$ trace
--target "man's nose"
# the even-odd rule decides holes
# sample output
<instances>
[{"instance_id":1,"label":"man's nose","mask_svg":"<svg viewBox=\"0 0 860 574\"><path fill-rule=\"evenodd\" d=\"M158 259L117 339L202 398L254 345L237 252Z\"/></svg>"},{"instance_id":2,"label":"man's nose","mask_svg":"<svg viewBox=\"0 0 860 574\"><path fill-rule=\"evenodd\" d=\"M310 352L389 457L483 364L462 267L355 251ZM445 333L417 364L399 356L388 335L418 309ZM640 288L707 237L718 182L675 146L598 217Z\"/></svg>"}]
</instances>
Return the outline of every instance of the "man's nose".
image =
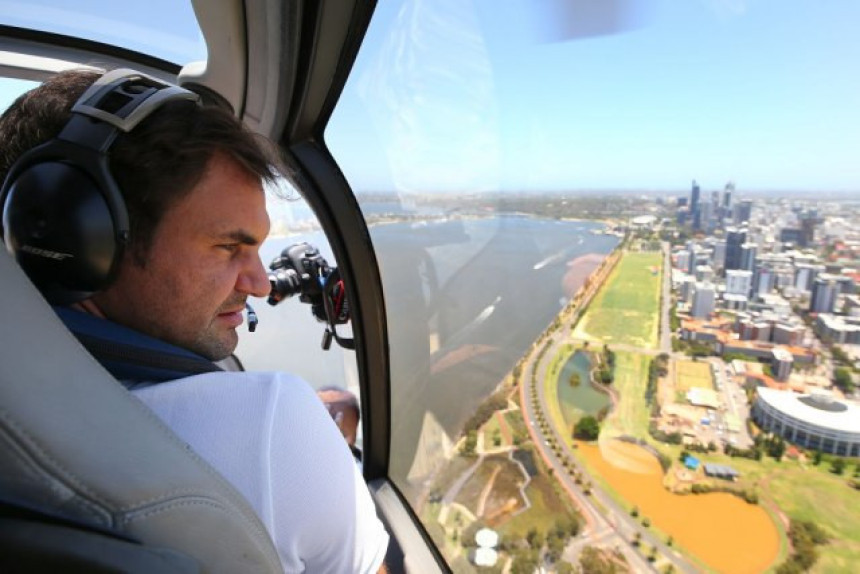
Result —
<instances>
[{"instance_id":1,"label":"man's nose","mask_svg":"<svg viewBox=\"0 0 860 574\"><path fill-rule=\"evenodd\" d=\"M240 275L237 282L237 291L248 294L255 297L267 297L271 289L267 271L258 255L255 255L251 257L247 267Z\"/></svg>"}]
</instances>

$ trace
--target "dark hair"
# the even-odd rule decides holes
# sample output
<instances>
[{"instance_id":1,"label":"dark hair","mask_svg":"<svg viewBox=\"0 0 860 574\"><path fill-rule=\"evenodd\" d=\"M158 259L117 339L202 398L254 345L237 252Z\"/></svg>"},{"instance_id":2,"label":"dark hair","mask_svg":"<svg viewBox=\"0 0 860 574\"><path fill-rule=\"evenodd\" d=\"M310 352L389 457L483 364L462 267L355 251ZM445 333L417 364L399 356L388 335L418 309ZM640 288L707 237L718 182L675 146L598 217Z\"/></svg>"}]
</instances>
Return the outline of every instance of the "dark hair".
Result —
<instances>
[{"instance_id":1,"label":"dark hair","mask_svg":"<svg viewBox=\"0 0 860 574\"><path fill-rule=\"evenodd\" d=\"M131 240L130 247L136 261L142 265L156 229L164 213L176 202L184 197L201 180L212 156L221 153L232 159L250 173L272 183L283 170L275 147L266 139L252 132L226 108L214 105L198 105L192 102L174 101L164 105L143 121L131 132L119 135L110 150L110 170L122 192L129 214ZM103 72L89 70L72 70L58 73L42 84L19 97L0 117L0 182L4 180L15 161L29 150L57 136L71 117L71 108L83 93Z\"/></svg>"},{"instance_id":2,"label":"dark hair","mask_svg":"<svg viewBox=\"0 0 860 574\"><path fill-rule=\"evenodd\" d=\"M353 409L360 420L360 407L357 398L354 393L340 386L334 385L326 385L328 386L323 386L317 389L316 393L331 392L337 392L344 396L341 400L335 401L341 403Z\"/></svg>"}]
</instances>

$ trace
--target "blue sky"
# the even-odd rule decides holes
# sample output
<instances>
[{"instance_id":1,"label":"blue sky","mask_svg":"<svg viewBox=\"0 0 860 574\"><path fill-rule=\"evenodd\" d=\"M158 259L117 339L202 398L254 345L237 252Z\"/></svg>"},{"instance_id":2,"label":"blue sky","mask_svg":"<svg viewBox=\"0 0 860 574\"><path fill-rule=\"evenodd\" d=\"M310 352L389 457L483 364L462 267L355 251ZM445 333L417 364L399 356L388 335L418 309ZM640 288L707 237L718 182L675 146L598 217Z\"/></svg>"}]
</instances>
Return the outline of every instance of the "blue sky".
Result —
<instances>
[{"instance_id":1,"label":"blue sky","mask_svg":"<svg viewBox=\"0 0 860 574\"><path fill-rule=\"evenodd\" d=\"M575 37L576 30L554 31L534 25L541 18L525 15L525 7L543 6L544 23L577 16L568 3L533 0L490 1L426 0L395 6L381 3L362 54L326 138L357 189L393 186L403 190L432 191L436 185L456 189L685 189L695 177L706 189L722 187L731 178L740 190L827 190L860 192L860 78L854 69L860 58L860 2L668 0L663 2L615 1L620 23L610 34Z\"/></svg>"},{"instance_id":2,"label":"blue sky","mask_svg":"<svg viewBox=\"0 0 860 574\"><path fill-rule=\"evenodd\" d=\"M860 76L855 70L860 59L860 2L849 0L503 0L380 0L367 40L325 138L356 190L444 191L626 189L686 190L694 178L707 190L720 188L729 180L736 180L738 190L824 190L860 194ZM122 37L129 47L151 51L156 44L167 59L199 57L203 52L198 32L191 27L191 11L170 0L133 4L88 1L73 20L51 11L69 34L88 27L110 42ZM4 21L13 16L25 23L45 10L44 3L63 7L63 2L39 2L36 11L28 12L33 3L0 1ZM0 105L5 105L21 87L0 85Z\"/></svg>"}]
</instances>

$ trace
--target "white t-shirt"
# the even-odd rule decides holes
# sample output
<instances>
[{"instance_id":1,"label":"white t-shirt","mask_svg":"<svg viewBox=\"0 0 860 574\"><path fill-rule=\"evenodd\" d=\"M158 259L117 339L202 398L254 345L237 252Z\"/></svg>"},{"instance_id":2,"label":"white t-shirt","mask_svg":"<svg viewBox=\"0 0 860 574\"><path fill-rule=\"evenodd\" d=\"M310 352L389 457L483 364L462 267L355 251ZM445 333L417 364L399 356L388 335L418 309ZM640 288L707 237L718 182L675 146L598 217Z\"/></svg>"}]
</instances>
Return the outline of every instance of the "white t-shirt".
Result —
<instances>
[{"instance_id":1,"label":"white t-shirt","mask_svg":"<svg viewBox=\"0 0 860 574\"><path fill-rule=\"evenodd\" d=\"M283 373L221 372L199 375L136 390L132 393L149 407L182 439L227 479L251 503L275 542L285 572L377 572L384 558L388 543L388 535L377 517L372 499L348 447L328 412L308 384L300 379Z\"/></svg>"}]
</instances>

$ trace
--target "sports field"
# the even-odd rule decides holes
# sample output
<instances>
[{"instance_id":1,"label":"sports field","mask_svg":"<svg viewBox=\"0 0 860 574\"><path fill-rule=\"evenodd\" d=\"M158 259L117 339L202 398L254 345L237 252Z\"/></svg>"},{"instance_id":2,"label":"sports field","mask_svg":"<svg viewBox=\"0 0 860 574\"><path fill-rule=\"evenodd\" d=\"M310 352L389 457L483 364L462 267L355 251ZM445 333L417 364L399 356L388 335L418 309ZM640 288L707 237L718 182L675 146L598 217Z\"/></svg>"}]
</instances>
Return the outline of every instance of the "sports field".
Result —
<instances>
[{"instance_id":1,"label":"sports field","mask_svg":"<svg viewBox=\"0 0 860 574\"><path fill-rule=\"evenodd\" d=\"M682 360L675 363L675 386L678 391L686 392L695 387L712 390L714 389L710 365L708 363Z\"/></svg>"},{"instance_id":2,"label":"sports field","mask_svg":"<svg viewBox=\"0 0 860 574\"><path fill-rule=\"evenodd\" d=\"M596 340L606 343L625 344L648 349L656 348L658 337L662 258L661 253L635 253L627 252L622 258L590 305L588 310L575 329L574 337L578 339Z\"/></svg>"}]
</instances>

